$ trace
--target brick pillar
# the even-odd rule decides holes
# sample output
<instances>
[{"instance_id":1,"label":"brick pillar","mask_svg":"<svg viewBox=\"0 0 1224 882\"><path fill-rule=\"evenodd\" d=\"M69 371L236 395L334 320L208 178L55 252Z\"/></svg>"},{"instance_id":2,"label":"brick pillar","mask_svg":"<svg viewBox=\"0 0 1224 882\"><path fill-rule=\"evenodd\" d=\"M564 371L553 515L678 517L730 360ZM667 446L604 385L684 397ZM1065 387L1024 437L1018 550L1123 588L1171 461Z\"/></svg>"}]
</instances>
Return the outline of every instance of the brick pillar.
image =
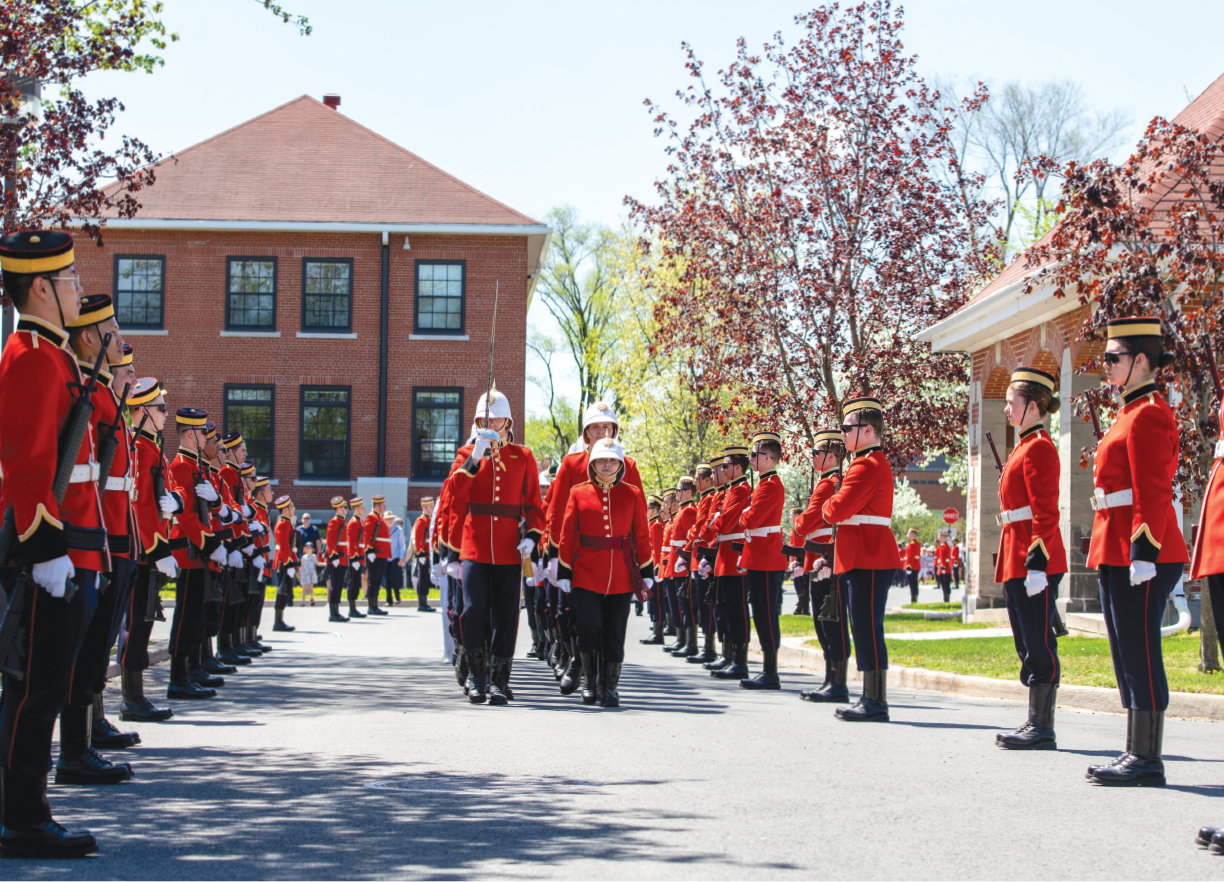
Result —
<instances>
[{"instance_id":1,"label":"brick pillar","mask_svg":"<svg viewBox=\"0 0 1224 882\"><path fill-rule=\"evenodd\" d=\"M1003 586L994 581L993 554L998 550L1001 528L996 519L1001 510L998 492L999 473L986 434L990 432L1001 457L1006 458L1006 418L1003 412L1005 401L1001 399L982 399L979 411L978 444L980 453L976 469L971 468L972 478L980 489L978 511L978 545L979 549L978 578L975 591L978 595L977 609L1005 607Z\"/></svg>"},{"instance_id":2,"label":"brick pillar","mask_svg":"<svg viewBox=\"0 0 1224 882\"><path fill-rule=\"evenodd\" d=\"M1100 384L1100 377L1094 374L1074 375L1071 352L1068 348L1064 351L1060 380L1060 397L1064 405L1057 417L1060 421L1060 486L1059 491L1060 525L1068 556L1069 571L1060 587L1057 605L1064 615L1068 612L1100 612L1098 574L1086 568L1086 556L1081 552L1083 536L1091 536L1093 512L1089 501L1093 491L1093 478L1090 458L1087 468L1080 468L1081 449L1095 445L1091 421L1086 421L1072 414L1071 397Z\"/></svg>"}]
</instances>

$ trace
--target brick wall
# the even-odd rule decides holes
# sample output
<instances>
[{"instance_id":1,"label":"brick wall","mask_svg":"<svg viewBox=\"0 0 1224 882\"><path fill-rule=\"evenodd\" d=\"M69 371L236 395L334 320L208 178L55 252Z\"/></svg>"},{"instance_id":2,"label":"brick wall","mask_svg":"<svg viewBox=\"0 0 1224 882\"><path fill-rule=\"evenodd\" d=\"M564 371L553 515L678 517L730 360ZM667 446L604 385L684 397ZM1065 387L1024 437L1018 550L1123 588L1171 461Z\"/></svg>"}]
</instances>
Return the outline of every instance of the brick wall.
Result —
<instances>
[{"instance_id":1,"label":"brick wall","mask_svg":"<svg viewBox=\"0 0 1224 882\"><path fill-rule=\"evenodd\" d=\"M381 252L381 234L320 233L174 232L108 229L101 247L80 244L76 261L87 293L113 293L115 254L165 256L164 336L133 334L125 339L133 345L138 376L157 376L168 390L167 405L203 407L221 425L225 384L263 384L275 386L274 475L277 493L291 493L299 509L320 509L345 488L293 486L299 477L300 387L304 385L351 385L351 479L377 475ZM464 432L486 381L495 280L500 286L494 376L522 425L524 403L527 276L526 237L411 235L411 250L403 250L404 235L392 235L389 245L389 357L386 474L404 478L410 476L413 387L463 387ZM412 340L416 259L466 260L466 341ZM357 339L300 339L303 257L340 257L353 259L352 331ZM224 337L227 257L277 257L276 337ZM409 510L417 506L421 495L436 495L436 487L409 486ZM173 451L176 441L173 431L167 432L167 450Z\"/></svg>"}]
</instances>

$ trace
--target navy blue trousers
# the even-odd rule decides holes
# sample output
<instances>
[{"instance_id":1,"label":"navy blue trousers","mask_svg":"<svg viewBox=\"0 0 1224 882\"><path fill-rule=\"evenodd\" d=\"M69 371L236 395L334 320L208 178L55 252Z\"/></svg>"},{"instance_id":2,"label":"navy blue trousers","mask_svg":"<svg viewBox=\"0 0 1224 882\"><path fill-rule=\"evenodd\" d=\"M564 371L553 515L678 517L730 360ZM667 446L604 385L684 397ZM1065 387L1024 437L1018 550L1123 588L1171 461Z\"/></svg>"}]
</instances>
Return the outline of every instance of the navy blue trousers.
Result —
<instances>
[{"instance_id":1,"label":"navy blue trousers","mask_svg":"<svg viewBox=\"0 0 1224 882\"><path fill-rule=\"evenodd\" d=\"M856 664L859 671L887 670L888 666L888 656L884 638L883 621L887 605L888 592L895 574L895 568L877 570L855 569L843 575L848 588L848 597L850 625L852 630Z\"/></svg>"},{"instance_id":2,"label":"navy blue trousers","mask_svg":"<svg viewBox=\"0 0 1224 882\"><path fill-rule=\"evenodd\" d=\"M818 640L827 661L839 661L849 658L851 647L849 629L848 594L843 584L845 578L837 576L819 581L809 579L811 609ZM836 590L836 601L839 612L839 622L822 621L819 617L827 596Z\"/></svg>"},{"instance_id":3,"label":"navy blue trousers","mask_svg":"<svg viewBox=\"0 0 1224 882\"><path fill-rule=\"evenodd\" d=\"M104 690L110 652L118 626L113 624L117 616L122 616L129 595L132 576L132 561L126 558L112 557L113 571L104 575L108 583L104 592L95 592L96 602L73 667L68 698L68 703L75 706L87 706L91 704L96 693ZM102 585L99 578L94 585Z\"/></svg>"},{"instance_id":4,"label":"navy blue trousers","mask_svg":"<svg viewBox=\"0 0 1224 882\"><path fill-rule=\"evenodd\" d=\"M1006 605L1017 653L1021 662L1020 679L1023 685L1030 686L1034 683L1059 683L1061 669L1057 649L1057 639L1051 626L1051 614L1063 574L1048 575L1048 588L1036 595L1029 598L1022 578L1007 580L1004 584Z\"/></svg>"},{"instance_id":5,"label":"navy blue trousers","mask_svg":"<svg viewBox=\"0 0 1224 882\"><path fill-rule=\"evenodd\" d=\"M466 560L462 562L462 582L463 610L460 617L462 641L465 650L482 650L488 640L492 656L508 658L514 655L517 635L521 566L517 564L498 565Z\"/></svg>"},{"instance_id":6,"label":"navy blue trousers","mask_svg":"<svg viewBox=\"0 0 1224 882\"><path fill-rule=\"evenodd\" d=\"M1099 568L1100 594L1117 682L1123 707L1134 710L1163 711L1167 709L1169 694L1163 659L1159 628L1168 597L1185 569L1182 563L1156 564L1156 577L1143 584L1131 586L1128 566L1103 566Z\"/></svg>"},{"instance_id":7,"label":"navy blue trousers","mask_svg":"<svg viewBox=\"0 0 1224 882\"><path fill-rule=\"evenodd\" d=\"M145 620L148 604L148 593L156 588L159 581L155 570L146 565L138 565L136 569L133 589L130 593L126 609L127 629L118 645L118 656L121 665L125 670L142 671L149 667L148 644L154 622Z\"/></svg>"},{"instance_id":8,"label":"navy blue trousers","mask_svg":"<svg viewBox=\"0 0 1224 882\"><path fill-rule=\"evenodd\" d=\"M780 629L779 616L784 570L770 571L749 570L745 578L747 584L754 624L760 645L762 650L775 651L780 647Z\"/></svg>"},{"instance_id":9,"label":"navy blue trousers","mask_svg":"<svg viewBox=\"0 0 1224 882\"><path fill-rule=\"evenodd\" d=\"M172 617L168 651L174 659L187 659L193 648L203 635L204 619L204 570L200 568L180 568L176 580L176 602Z\"/></svg>"},{"instance_id":10,"label":"navy blue trousers","mask_svg":"<svg viewBox=\"0 0 1224 882\"><path fill-rule=\"evenodd\" d=\"M719 576L719 595L726 617L725 640L736 646L748 644L750 635L749 606L744 576Z\"/></svg>"}]
</instances>

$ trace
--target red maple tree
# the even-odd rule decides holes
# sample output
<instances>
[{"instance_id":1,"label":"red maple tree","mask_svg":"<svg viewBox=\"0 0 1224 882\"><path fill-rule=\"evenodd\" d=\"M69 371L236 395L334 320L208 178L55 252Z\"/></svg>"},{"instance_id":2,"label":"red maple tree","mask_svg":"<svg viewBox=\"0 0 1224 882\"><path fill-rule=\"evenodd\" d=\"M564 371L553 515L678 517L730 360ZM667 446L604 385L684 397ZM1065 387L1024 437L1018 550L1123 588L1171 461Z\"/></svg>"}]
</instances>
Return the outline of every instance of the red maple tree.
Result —
<instances>
[{"instance_id":1,"label":"red maple tree","mask_svg":"<svg viewBox=\"0 0 1224 882\"><path fill-rule=\"evenodd\" d=\"M657 203L626 199L662 272L649 280L659 293L657 348L688 352L703 383L734 394L707 398L710 417L743 432L768 426L784 432L791 452L811 447L814 430L841 422L841 405L851 395L877 395L885 401L890 460L901 469L932 451L961 452L967 416L963 398L968 362L961 354L938 355L914 338L916 332L953 312L990 271L987 223L991 206L980 196L981 179L959 167L944 126L940 95L925 85L901 42L902 16L887 0L871 0L843 10L836 3L796 17L803 35L791 46L777 33L756 55L740 39L735 60L708 83L705 66L685 44L692 83L677 95L692 118L686 127L647 100L670 157L666 178L655 183ZM987 97L981 88L969 101L975 107Z\"/></svg>"}]
</instances>

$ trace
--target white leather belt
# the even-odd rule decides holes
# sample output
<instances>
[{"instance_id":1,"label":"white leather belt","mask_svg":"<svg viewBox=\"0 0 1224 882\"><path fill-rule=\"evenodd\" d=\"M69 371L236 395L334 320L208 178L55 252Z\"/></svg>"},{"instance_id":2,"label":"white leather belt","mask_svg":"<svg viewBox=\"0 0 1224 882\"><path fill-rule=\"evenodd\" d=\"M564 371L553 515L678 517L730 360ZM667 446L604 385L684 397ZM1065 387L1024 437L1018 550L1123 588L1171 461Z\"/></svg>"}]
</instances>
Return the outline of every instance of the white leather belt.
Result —
<instances>
[{"instance_id":1,"label":"white leather belt","mask_svg":"<svg viewBox=\"0 0 1224 882\"><path fill-rule=\"evenodd\" d=\"M746 535L742 532L736 532L738 533L724 534L718 534L718 539L719 543L736 540L742 540Z\"/></svg>"},{"instance_id":2,"label":"white leather belt","mask_svg":"<svg viewBox=\"0 0 1224 882\"><path fill-rule=\"evenodd\" d=\"M669 540L669 544L674 547L682 547L687 545L687 540Z\"/></svg>"},{"instance_id":3,"label":"white leather belt","mask_svg":"<svg viewBox=\"0 0 1224 882\"><path fill-rule=\"evenodd\" d=\"M820 528L804 536L805 540L810 540L827 536L831 536L833 531L831 527L826 528Z\"/></svg>"},{"instance_id":4,"label":"white leather belt","mask_svg":"<svg viewBox=\"0 0 1224 882\"><path fill-rule=\"evenodd\" d=\"M1224 458L1224 440L1220 440L1216 442L1214 453L1214 458Z\"/></svg>"},{"instance_id":5,"label":"white leather belt","mask_svg":"<svg viewBox=\"0 0 1224 882\"><path fill-rule=\"evenodd\" d=\"M750 529L746 531L746 536L755 538L762 537L774 533L781 532L781 525L775 525L775 526L760 528Z\"/></svg>"},{"instance_id":6,"label":"white leather belt","mask_svg":"<svg viewBox=\"0 0 1224 882\"><path fill-rule=\"evenodd\" d=\"M999 525L1004 525L1024 521L1029 521L1033 519L1033 515L1031 506L1024 506L1024 507L1012 510L1003 511L997 517L997 521Z\"/></svg>"},{"instance_id":7,"label":"white leather belt","mask_svg":"<svg viewBox=\"0 0 1224 882\"><path fill-rule=\"evenodd\" d=\"M106 479L105 490L110 491L127 492L131 491L135 482L133 477L119 477L111 476Z\"/></svg>"},{"instance_id":8,"label":"white leather belt","mask_svg":"<svg viewBox=\"0 0 1224 882\"><path fill-rule=\"evenodd\" d=\"M385 538L379 537L374 541L381 542L390 543L391 539L389 537Z\"/></svg>"},{"instance_id":9,"label":"white leather belt","mask_svg":"<svg viewBox=\"0 0 1224 882\"><path fill-rule=\"evenodd\" d=\"M839 525L844 526L868 525L891 526L891 517L886 517L863 515L855 515L843 521L839 522Z\"/></svg>"},{"instance_id":10,"label":"white leather belt","mask_svg":"<svg viewBox=\"0 0 1224 882\"><path fill-rule=\"evenodd\" d=\"M98 463L94 462L90 462L85 464L79 464L74 466L71 473L70 483L81 483L89 481L96 481L100 473L100 467Z\"/></svg>"},{"instance_id":11,"label":"white leather belt","mask_svg":"<svg viewBox=\"0 0 1224 882\"><path fill-rule=\"evenodd\" d=\"M1094 493L1090 500L1091 505L1094 511L1133 505L1133 489L1127 489L1108 494L1101 488L1095 488Z\"/></svg>"}]
</instances>

